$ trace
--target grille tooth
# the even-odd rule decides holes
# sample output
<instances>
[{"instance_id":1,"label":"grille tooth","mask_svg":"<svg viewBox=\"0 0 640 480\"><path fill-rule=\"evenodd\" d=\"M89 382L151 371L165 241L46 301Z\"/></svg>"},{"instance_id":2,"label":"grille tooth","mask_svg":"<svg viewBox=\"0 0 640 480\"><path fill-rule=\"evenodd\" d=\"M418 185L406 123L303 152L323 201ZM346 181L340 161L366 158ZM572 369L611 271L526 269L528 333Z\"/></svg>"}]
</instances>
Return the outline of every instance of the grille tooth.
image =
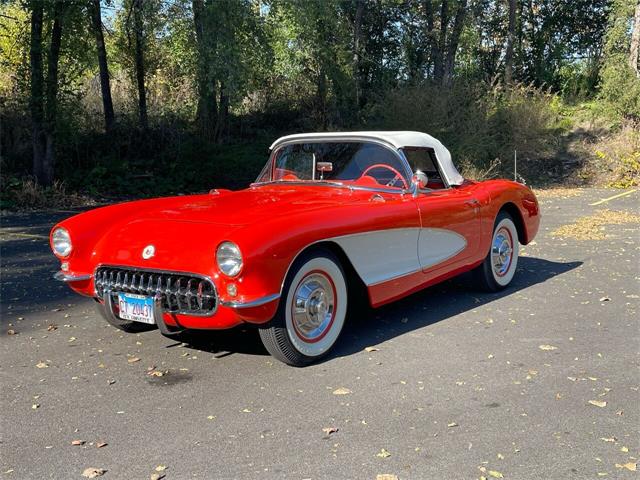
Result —
<instances>
[{"instance_id":1,"label":"grille tooth","mask_svg":"<svg viewBox=\"0 0 640 480\"><path fill-rule=\"evenodd\" d=\"M210 280L198 276L175 272L162 272L116 267L99 267L95 273L95 284L96 294L102 297L108 288L115 294L122 292L154 296L160 296L164 312L188 314L199 316L212 315L217 309L217 297L214 286Z\"/></svg>"},{"instance_id":2,"label":"grille tooth","mask_svg":"<svg viewBox=\"0 0 640 480\"><path fill-rule=\"evenodd\" d=\"M200 281L198 285L197 296L197 301L198 309L202 309L203 307L203 286L204 282Z\"/></svg>"}]
</instances>

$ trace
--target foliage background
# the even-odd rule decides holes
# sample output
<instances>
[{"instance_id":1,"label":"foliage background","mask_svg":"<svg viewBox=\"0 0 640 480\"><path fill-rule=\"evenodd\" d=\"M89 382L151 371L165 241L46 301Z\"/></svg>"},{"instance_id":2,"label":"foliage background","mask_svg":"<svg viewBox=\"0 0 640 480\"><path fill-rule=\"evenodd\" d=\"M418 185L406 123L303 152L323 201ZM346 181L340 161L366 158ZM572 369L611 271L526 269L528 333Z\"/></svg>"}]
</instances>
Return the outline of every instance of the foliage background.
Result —
<instances>
[{"instance_id":1,"label":"foliage background","mask_svg":"<svg viewBox=\"0 0 640 480\"><path fill-rule=\"evenodd\" d=\"M101 0L100 4L115 122L110 129L105 125L97 45L89 14L93 0L64 0L55 121L50 133L55 142L55 187L33 180L34 163L32 117L31 27L34 9L43 8L43 77L51 67L51 42L56 2L52 0L11 0L0 4L0 160L3 206L50 203L71 197L153 195L204 191L214 186L240 188L255 179L268 154L267 147L276 136L302 131L368 129L410 129L428 132L443 141L468 177L511 176L514 150L518 151L519 169L528 183L597 183L624 187L638 184L640 173L640 81L632 60L637 0L412 0ZM138 55L145 57L142 73L148 123L141 122ZM138 11L141 23L132 21Z\"/></svg>"}]
</instances>

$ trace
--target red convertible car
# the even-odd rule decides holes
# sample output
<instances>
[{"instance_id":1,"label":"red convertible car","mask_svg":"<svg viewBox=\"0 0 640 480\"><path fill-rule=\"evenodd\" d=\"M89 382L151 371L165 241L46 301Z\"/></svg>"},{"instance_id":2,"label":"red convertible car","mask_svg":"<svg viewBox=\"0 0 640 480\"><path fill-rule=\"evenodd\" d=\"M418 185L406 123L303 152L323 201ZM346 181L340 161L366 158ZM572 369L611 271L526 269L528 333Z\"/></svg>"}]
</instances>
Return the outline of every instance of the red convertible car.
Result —
<instances>
[{"instance_id":1,"label":"red convertible car","mask_svg":"<svg viewBox=\"0 0 640 480\"><path fill-rule=\"evenodd\" d=\"M335 345L347 317L347 308L356 296L363 293L374 308L471 269L480 286L493 292L509 285L516 271L519 244L528 244L537 233L541 214L534 194L524 185L506 180L466 181L454 167L449 151L435 138L420 132L299 133L281 138L272 144L270 158L254 184L241 191L213 190L206 194L135 201L95 209L64 220L51 229L51 248L62 264L55 278L68 283L75 292L95 298L98 309L109 323L130 333L157 327L169 337L187 330L230 328L242 324L256 325L266 348L276 359L300 367L321 358Z\"/></svg>"}]
</instances>

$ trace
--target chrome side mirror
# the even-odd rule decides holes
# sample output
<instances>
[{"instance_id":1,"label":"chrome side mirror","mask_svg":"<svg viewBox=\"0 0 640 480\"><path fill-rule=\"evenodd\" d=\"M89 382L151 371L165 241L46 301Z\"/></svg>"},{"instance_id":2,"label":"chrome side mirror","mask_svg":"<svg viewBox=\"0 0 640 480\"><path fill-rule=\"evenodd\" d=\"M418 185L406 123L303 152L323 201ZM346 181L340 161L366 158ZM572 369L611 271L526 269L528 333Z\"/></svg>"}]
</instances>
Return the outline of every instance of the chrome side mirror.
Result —
<instances>
[{"instance_id":1,"label":"chrome side mirror","mask_svg":"<svg viewBox=\"0 0 640 480\"><path fill-rule=\"evenodd\" d=\"M412 185L414 185L417 190L421 190L427 188L428 180L428 178L426 174L418 170L419 171L416 171L412 177Z\"/></svg>"}]
</instances>

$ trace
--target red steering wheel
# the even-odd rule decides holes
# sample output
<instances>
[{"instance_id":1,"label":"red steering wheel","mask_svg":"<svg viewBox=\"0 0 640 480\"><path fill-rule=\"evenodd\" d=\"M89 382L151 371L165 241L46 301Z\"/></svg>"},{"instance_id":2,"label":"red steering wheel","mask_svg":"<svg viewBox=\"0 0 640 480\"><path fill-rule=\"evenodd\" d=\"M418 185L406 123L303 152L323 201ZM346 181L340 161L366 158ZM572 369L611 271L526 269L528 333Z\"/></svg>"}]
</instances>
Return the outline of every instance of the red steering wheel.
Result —
<instances>
[{"instance_id":1,"label":"red steering wheel","mask_svg":"<svg viewBox=\"0 0 640 480\"><path fill-rule=\"evenodd\" d=\"M404 189L409 189L408 185L406 181L400 172L393 167L389 165L385 164L375 164L366 168L360 177L363 177L368 174L368 172L374 169L379 168L383 168L391 171L395 175L393 179L386 184L386 186L391 186L398 181L401 181Z\"/></svg>"}]
</instances>

